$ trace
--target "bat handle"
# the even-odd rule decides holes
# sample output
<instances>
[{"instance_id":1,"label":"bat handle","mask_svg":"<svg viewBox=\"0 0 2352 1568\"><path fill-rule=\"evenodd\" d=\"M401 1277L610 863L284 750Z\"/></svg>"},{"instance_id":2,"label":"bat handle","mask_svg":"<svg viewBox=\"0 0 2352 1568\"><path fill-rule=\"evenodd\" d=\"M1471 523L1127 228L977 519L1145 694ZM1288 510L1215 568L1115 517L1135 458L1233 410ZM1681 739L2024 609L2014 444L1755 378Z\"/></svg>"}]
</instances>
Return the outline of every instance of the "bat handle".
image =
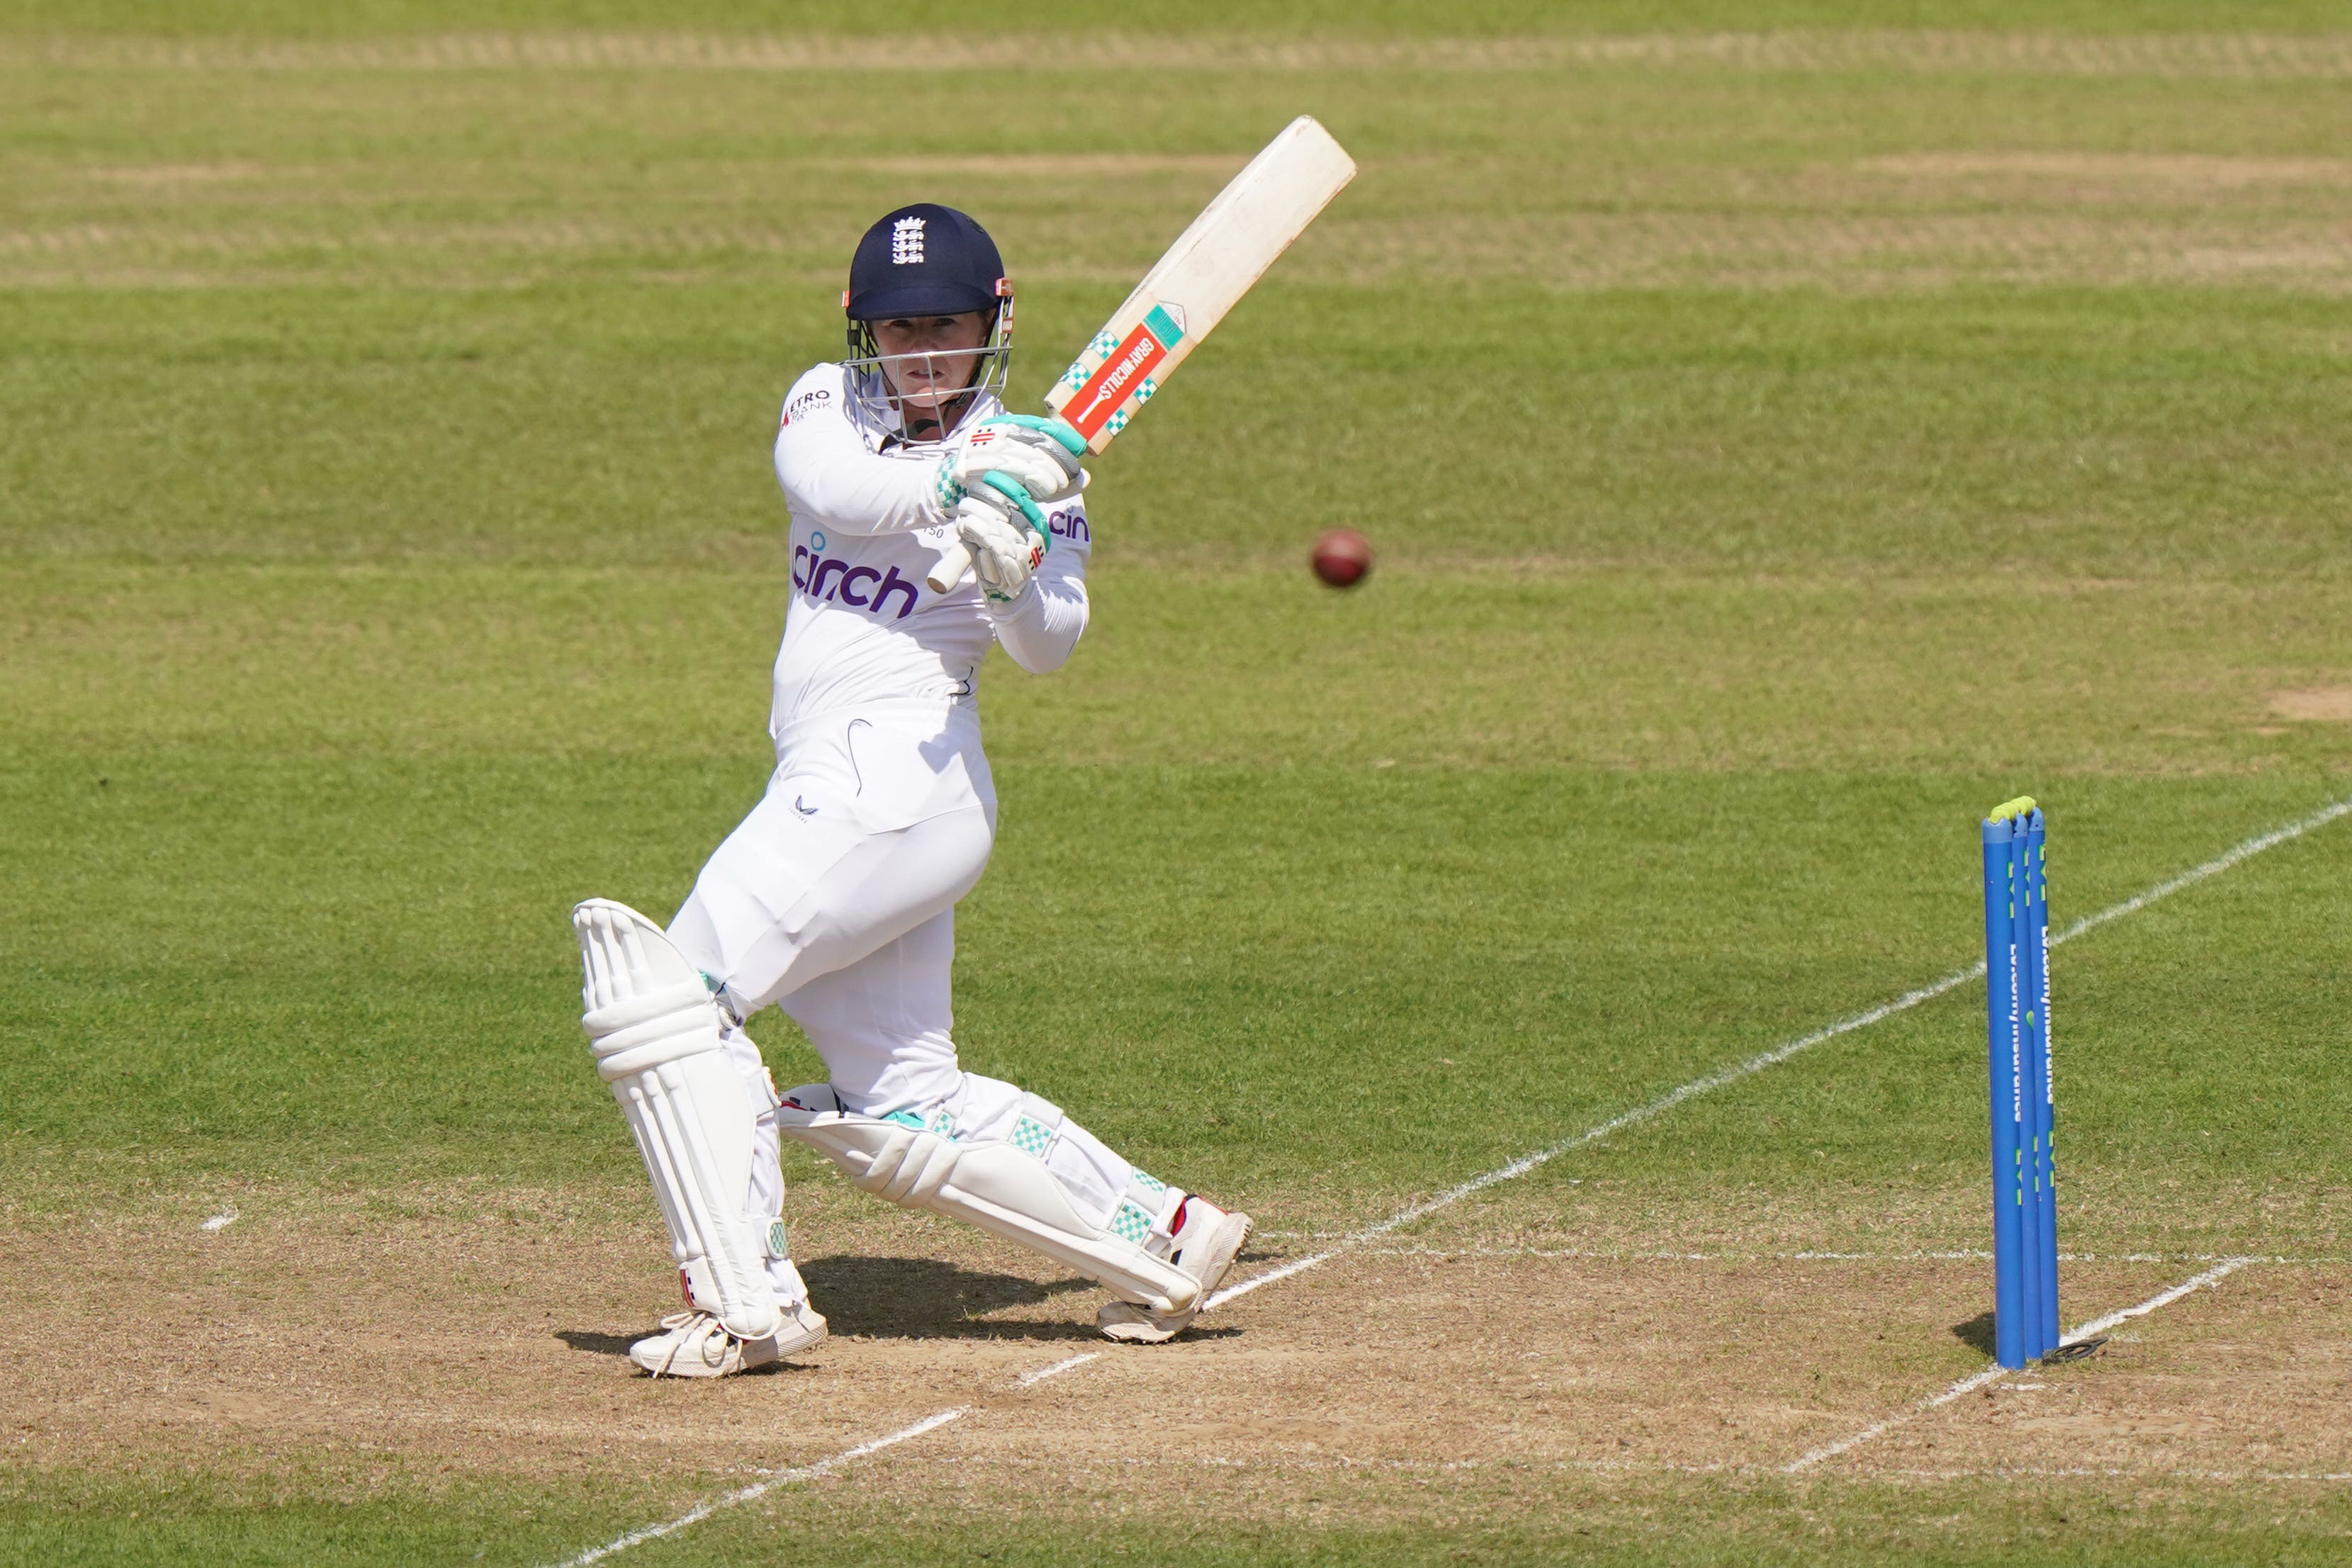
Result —
<instances>
[{"instance_id":1,"label":"bat handle","mask_svg":"<svg viewBox=\"0 0 2352 1568\"><path fill-rule=\"evenodd\" d=\"M927 576L927 584L934 592L943 594L951 591L961 583L971 568L972 558L971 550L961 538L951 538L941 552L937 562Z\"/></svg>"}]
</instances>

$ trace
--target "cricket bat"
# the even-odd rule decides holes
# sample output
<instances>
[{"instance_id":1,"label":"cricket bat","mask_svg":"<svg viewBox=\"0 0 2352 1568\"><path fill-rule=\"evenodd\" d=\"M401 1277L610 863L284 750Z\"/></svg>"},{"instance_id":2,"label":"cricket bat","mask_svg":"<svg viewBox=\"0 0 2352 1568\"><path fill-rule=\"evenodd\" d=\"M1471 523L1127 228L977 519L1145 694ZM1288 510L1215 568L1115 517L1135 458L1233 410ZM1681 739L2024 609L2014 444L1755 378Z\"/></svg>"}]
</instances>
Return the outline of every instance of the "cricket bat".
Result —
<instances>
[{"instance_id":1,"label":"cricket bat","mask_svg":"<svg viewBox=\"0 0 2352 1568\"><path fill-rule=\"evenodd\" d=\"M1058 423L1065 446L1097 454L1104 452L1185 359L1354 175L1357 166L1336 141L1314 118L1301 115L1263 149L1194 219L1045 394L1045 405ZM950 528L947 543L927 582L937 593L951 591L970 569L970 551Z\"/></svg>"}]
</instances>

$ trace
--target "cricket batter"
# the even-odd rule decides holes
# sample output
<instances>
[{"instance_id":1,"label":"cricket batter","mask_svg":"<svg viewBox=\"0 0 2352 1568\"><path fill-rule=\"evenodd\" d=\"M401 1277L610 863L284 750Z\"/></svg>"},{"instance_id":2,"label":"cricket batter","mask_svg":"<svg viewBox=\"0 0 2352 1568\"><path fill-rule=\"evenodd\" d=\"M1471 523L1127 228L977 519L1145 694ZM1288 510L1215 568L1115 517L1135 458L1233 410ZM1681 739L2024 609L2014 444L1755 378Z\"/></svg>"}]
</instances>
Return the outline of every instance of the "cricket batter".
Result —
<instances>
[{"instance_id":1,"label":"cricket batter","mask_svg":"<svg viewBox=\"0 0 2352 1568\"><path fill-rule=\"evenodd\" d=\"M969 215L926 203L887 214L857 244L845 296L849 355L803 374L785 399L773 463L789 510L792 599L774 673L771 733L778 763L763 799L713 854L667 930L623 904L591 899L573 912L585 968L583 1027L645 1159L673 1241L688 1306L629 1354L653 1375L724 1376L819 1344L827 1331L790 1255L782 1215L781 1135L820 1149L867 1192L952 1216L1039 1251L1107 1288L1099 1326L1113 1340L1161 1342L1183 1330L1233 1265L1252 1221L1138 1170L1055 1105L1015 1085L961 1071L950 1032L954 904L977 883L991 853L998 805L979 732L976 682L992 641L1026 672L1049 673L1066 661L1087 622L1086 476L1049 421L1006 414L1002 399L1012 346L1013 294L994 243ZM830 1082L777 1093L744 1021L779 1004L822 1056ZM974 578L939 593L924 579L952 538L970 549Z\"/></svg>"}]
</instances>

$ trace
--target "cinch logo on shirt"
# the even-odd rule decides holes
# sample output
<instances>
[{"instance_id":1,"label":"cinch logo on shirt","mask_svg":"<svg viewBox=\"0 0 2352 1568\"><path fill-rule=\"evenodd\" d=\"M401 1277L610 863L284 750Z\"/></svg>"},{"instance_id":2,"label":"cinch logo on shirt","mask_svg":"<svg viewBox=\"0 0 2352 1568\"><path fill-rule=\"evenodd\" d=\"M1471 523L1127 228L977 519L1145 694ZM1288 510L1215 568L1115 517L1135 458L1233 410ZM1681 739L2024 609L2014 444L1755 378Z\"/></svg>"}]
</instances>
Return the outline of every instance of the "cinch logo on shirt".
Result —
<instances>
[{"instance_id":1,"label":"cinch logo on shirt","mask_svg":"<svg viewBox=\"0 0 2352 1568\"><path fill-rule=\"evenodd\" d=\"M894 564L886 573L866 566L852 566L846 560L814 554L805 545L793 548L792 578L794 586L817 601L836 601L879 616L895 593L905 596L892 619L902 619L918 606L916 584L902 577Z\"/></svg>"},{"instance_id":2,"label":"cinch logo on shirt","mask_svg":"<svg viewBox=\"0 0 2352 1568\"><path fill-rule=\"evenodd\" d=\"M1048 531L1055 537L1070 538L1090 542L1090 530L1084 514L1076 510L1056 510L1047 515Z\"/></svg>"}]
</instances>

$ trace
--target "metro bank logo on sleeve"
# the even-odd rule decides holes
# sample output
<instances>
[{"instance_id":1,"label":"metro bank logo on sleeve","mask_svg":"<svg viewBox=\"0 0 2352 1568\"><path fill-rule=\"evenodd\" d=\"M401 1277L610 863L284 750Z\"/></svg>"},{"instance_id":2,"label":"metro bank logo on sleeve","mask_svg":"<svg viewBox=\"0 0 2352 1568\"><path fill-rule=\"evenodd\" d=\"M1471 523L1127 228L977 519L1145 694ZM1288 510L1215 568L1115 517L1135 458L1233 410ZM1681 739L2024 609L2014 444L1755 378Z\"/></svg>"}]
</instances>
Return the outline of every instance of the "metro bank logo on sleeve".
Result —
<instances>
[{"instance_id":1,"label":"metro bank logo on sleeve","mask_svg":"<svg viewBox=\"0 0 2352 1568\"><path fill-rule=\"evenodd\" d=\"M831 392L825 388L815 388L792 398L785 406L780 423L780 428L790 425L794 419L803 417L826 406L831 402Z\"/></svg>"}]
</instances>

